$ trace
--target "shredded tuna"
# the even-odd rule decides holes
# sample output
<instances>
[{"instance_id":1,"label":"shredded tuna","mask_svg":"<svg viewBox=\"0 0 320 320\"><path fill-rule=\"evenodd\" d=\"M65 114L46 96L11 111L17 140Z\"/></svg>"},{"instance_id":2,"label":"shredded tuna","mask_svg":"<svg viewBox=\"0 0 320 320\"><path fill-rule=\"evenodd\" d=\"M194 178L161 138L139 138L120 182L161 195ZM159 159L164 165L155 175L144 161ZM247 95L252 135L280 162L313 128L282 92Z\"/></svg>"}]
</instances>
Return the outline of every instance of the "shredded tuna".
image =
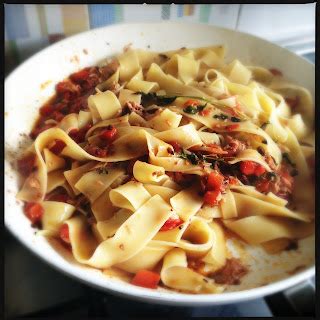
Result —
<instances>
[{"instance_id":1,"label":"shredded tuna","mask_svg":"<svg viewBox=\"0 0 320 320\"><path fill-rule=\"evenodd\" d=\"M143 113L144 109L141 105L136 103L137 102L127 101L123 108L123 114L134 112L141 116L143 116Z\"/></svg>"},{"instance_id":2,"label":"shredded tuna","mask_svg":"<svg viewBox=\"0 0 320 320\"><path fill-rule=\"evenodd\" d=\"M235 156L239 153L243 151L247 148L247 145L243 142L228 135L225 138L226 146L222 149L225 151L227 151L229 157L230 156Z\"/></svg>"},{"instance_id":3,"label":"shredded tuna","mask_svg":"<svg viewBox=\"0 0 320 320\"><path fill-rule=\"evenodd\" d=\"M200 151L204 153L210 154L227 155L228 153L228 152L223 150L220 145L214 144L205 144L201 146L195 146L189 149L191 151Z\"/></svg>"},{"instance_id":4,"label":"shredded tuna","mask_svg":"<svg viewBox=\"0 0 320 320\"><path fill-rule=\"evenodd\" d=\"M235 258L230 258L232 259L227 259L227 261L224 267L220 270L209 276L214 279L216 283L221 284L236 285L240 284L240 279L245 275L248 273L248 269L242 264L240 260Z\"/></svg>"},{"instance_id":5,"label":"shredded tuna","mask_svg":"<svg viewBox=\"0 0 320 320\"><path fill-rule=\"evenodd\" d=\"M294 179L290 174L287 166L282 164L278 172L279 178L280 179L277 179L276 183L272 185L271 191L278 195L278 196L283 198L289 200L290 197L293 191Z\"/></svg>"},{"instance_id":6,"label":"shredded tuna","mask_svg":"<svg viewBox=\"0 0 320 320\"><path fill-rule=\"evenodd\" d=\"M119 62L117 60L113 60L105 66L101 67L99 70L102 75L105 79L108 79L111 75L115 73L119 66Z\"/></svg>"},{"instance_id":7,"label":"shredded tuna","mask_svg":"<svg viewBox=\"0 0 320 320\"><path fill-rule=\"evenodd\" d=\"M258 181L255 187L259 192L266 193L271 192L284 199L290 200L293 191L294 183L294 178L291 176L288 165L282 164L276 172L276 176L273 178L264 177Z\"/></svg>"}]
</instances>

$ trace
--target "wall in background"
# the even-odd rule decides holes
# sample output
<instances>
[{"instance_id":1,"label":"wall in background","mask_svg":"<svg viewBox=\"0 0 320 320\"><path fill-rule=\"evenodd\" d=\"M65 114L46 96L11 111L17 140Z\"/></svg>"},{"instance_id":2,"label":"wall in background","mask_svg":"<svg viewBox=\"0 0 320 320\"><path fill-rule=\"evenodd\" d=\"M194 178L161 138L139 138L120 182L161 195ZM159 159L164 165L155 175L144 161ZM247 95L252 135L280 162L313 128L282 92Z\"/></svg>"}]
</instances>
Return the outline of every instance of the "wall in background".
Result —
<instances>
[{"instance_id":1,"label":"wall in background","mask_svg":"<svg viewBox=\"0 0 320 320\"><path fill-rule=\"evenodd\" d=\"M223 5L193 5L189 4L181 5L136 5L130 4L126 5L106 4L82 5L31 5L5 4L5 42L6 72L10 71L15 66L36 52L52 43L74 34L94 28L122 22L138 22L167 20L205 23L248 32L288 46L299 46L305 48L314 49L315 17L315 4L309 4L241 5L237 4Z\"/></svg>"}]
</instances>

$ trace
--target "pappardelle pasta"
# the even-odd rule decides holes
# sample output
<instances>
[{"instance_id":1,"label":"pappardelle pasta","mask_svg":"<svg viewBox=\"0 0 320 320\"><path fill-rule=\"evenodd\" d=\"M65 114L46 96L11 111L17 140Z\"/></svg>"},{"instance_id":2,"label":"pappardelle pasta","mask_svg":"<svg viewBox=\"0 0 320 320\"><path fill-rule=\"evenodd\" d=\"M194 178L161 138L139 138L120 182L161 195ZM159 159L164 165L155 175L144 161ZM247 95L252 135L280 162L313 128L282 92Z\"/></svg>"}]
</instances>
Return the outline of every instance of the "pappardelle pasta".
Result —
<instances>
[{"instance_id":1,"label":"pappardelle pasta","mask_svg":"<svg viewBox=\"0 0 320 320\"><path fill-rule=\"evenodd\" d=\"M314 145L313 102L308 90L285 81L279 70L244 65L238 60L226 62L224 46L213 46L203 48L185 49L160 53L130 49L98 66L83 69L56 85L56 96L40 108L40 117L31 133L34 142L18 161L18 169L25 180L16 198L25 202L24 212L42 236L58 238L71 250L76 262L100 269L114 268L130 274L132 284L149 288L160 286L188 293L220 293L229 285L235 285L250 269L229 252L226 243L228 233L253 246L261 244L268 252L276 253L287 249L298 240L314 233Z\"/></svg>"}]
</instances>

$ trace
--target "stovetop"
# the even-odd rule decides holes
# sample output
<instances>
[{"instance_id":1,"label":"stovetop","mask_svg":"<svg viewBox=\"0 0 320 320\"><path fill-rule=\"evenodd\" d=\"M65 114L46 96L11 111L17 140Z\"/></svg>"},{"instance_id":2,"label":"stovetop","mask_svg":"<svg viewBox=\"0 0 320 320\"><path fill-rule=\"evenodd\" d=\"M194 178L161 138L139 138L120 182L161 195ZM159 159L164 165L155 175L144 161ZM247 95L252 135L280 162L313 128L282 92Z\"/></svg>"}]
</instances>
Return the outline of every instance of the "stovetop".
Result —
<instances>
[{"instance_id":1,"label":"stovetop","mask_svg":"<svg viewBox=\"0 0 320 320\"><path fill-rule=\"evenodd\" d=\"M123 318L149 316L153 318L158 317L171 317L175 316L190 317L243 317L271 317L275 312L293 316L293 311L280 294L275 295L273 300L279 303L270 303L271 299L267 299L268 304L265 299L258 299L246 302L221 306L199 307L176 307L162 306L134 301L117 297L111 294L95 290L72 279L55 270L35 256L6 231L4 239L5 243L5 315L7 319L25 316L48 316L57 318L61 316L65 318L78 316L85 317L103 316L107 318L119 317ZM313 62L316 54L310 53L304 56Z\"/></svg>"}]
</instances>

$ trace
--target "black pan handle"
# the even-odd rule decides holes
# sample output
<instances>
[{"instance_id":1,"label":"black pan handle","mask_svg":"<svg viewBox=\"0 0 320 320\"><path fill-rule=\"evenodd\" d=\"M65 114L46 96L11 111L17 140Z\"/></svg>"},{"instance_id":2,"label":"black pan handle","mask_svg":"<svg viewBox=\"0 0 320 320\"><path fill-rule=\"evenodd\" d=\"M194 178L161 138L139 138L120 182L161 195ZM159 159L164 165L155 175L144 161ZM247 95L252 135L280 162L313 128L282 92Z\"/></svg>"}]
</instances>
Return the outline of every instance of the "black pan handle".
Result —
<instances>
[{"instance_id":1,"label":"black pan handle","mask_svg":"<svg viewBox=\"0 0 320 320\"><path fill-rule=\"evenodd\" d=\"M270 309L274 316L302 316L315 317L315 287L311 280L311 279L301 283L282 292L278 293L265 297L265 299Z\"/></svg>"}]
</instances>

